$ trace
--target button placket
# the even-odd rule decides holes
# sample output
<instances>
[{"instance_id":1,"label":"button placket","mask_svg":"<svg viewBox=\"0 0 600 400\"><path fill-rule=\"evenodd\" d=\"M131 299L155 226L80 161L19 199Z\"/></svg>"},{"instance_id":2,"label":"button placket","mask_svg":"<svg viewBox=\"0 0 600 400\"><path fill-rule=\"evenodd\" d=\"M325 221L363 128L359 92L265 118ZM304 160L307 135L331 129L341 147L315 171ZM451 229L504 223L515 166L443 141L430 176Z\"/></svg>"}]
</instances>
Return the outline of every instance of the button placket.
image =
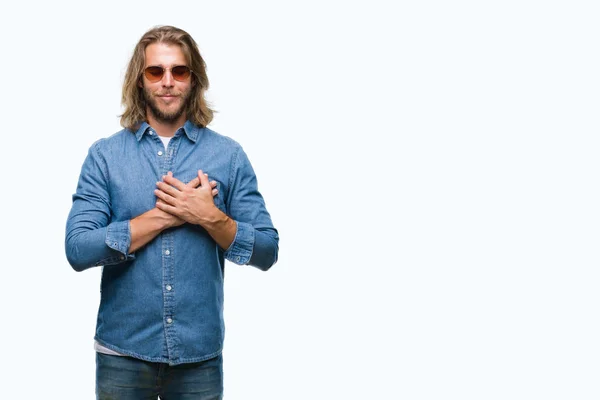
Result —
<instances>
[{"instance_id":1,"label":"button placket","mask_svg":"<svg viewBox=\"0 0 600 400\"><path fill-rule=\"evenodd\" d=\"M172 232L169 231L161 233L162 268L163 306L163 320L165 332L167 350L169 359L177 359L179 355L178 343L176 339L177 335L176 325L174 322L174 315L178 312L175 308L175 297L176 293L174 289L175 284L174 279L174 261L173 252L174 238ZM164 176L169 171L173 171L174 165L174 159L172 150L170 149L176 138L172 138L166 149L158 136L154 135L154 139L162 145L160 149L155 148L156 159L159 165L159 170ZM159 176L159 180L163 179Z\"/></svg>"}]
</instances>

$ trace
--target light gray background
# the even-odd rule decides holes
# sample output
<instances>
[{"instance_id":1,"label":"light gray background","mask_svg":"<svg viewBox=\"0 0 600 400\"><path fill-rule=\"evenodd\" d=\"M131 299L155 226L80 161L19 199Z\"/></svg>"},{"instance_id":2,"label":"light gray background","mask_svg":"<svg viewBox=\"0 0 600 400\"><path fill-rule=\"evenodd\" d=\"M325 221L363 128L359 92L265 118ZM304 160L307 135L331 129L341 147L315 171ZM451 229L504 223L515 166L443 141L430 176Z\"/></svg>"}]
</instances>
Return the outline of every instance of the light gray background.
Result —
<instances>
[{"instance_id":1,"label":"light gray background","mask_svg":"<svg viewBox=\"0 0 600 400\"><path fill-rule=\"evenodd\" d=\"M211 128L242 143L255 168L261 189L280 235L280 261L268 272L227 264L226 273L225 393L228 400L245 399L599 399L599 290L600 193L598 189L599 157L599 13L594 1L296 1L199 1L67 2L13 2L0 11L3 145L1 199L3 241L1 306L4 397L93 399L95 369L92 342L99 296L99 268L75 274L63 255L64 226L83 159L93 141L119 131L120 89L125 68L137 39L154 24L173 24L193 34L207 63L211 87L209 97L218 112Z\"/></svg>"}]
</instances>

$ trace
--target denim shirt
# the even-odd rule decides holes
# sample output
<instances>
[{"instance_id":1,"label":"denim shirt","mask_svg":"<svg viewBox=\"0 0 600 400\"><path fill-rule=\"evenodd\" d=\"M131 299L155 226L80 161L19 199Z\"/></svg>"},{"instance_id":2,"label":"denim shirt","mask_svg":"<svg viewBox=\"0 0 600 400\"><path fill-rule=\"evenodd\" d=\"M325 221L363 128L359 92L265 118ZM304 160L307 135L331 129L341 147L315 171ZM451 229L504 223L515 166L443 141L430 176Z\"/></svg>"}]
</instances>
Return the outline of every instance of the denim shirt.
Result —
<instances>
[{"instance_id":1,"label":"denim shirt","mask_svg":"<svg viewBox=\"0 0 600 400\"><path fill-rule=\"evenodd\" d=\"M134 132L126 129L92 144L84 162L66 226L65 250L68 261L76 271L102 265L101 296L97 319L95 340L108 349L147 361L167 363L173 365L202 361L219 355L222 350L224 337L223 298L224 263L226 259L236 264L253 266L266 271L278 260L278 236L257 186L257 180L248 158L238 143L207 128L197 126L188 121L175 134L166 148L152 128L145 122ZM214 199L215 205L237 223L236 237L228 249L221 249L203 227L187 223L166 230L134 253L128 253L131 241L130 220L155 207L156 198L154 194L156 183L170 170L174 177L185 183L196 177L200 169L217 182L218 193Z\"/></svg>"}]
</instances>

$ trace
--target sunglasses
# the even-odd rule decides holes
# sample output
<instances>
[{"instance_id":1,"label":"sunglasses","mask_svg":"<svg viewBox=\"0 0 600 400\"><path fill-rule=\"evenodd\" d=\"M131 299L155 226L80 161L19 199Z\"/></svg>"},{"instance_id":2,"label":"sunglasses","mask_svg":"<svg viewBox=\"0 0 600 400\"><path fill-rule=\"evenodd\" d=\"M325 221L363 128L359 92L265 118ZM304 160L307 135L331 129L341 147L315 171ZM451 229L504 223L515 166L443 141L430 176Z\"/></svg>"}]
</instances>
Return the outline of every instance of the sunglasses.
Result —
<instances>
[{"instance_id":1,"label":"sunglasses","mask_svg":"<svg viewBox=\"0 0 600 400\"><path fill-rule=\"evenodd\" d=\"M185 81L191 76L191 71L189 67L182 65L178 66L175 66L171 68L164 68L160 66L151 66L147 67L144 71L145 76L150 82L155 83L161 80L167 70L170 70L172 75L175 80L180 81Z\"/></svg>"}]
</instances>

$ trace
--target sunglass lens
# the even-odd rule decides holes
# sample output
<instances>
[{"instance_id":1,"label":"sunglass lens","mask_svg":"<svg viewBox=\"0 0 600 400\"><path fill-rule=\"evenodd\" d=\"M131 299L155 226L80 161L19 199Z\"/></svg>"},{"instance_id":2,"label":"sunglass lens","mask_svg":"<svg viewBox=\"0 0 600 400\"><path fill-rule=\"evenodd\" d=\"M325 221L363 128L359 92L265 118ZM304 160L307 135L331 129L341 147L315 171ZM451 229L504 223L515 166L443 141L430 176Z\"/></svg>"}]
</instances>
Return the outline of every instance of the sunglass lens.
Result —
<instances>
[{"instance_id":1,"label":"sunglass lens","mask_svg":"<svg viewBox=\"0 0 600 400\"><path fill-rule=\"evenodd\" d=\"M151 82L155 82L159 81L162 77L164 72L163 68L156 66L150 66L145 69L145 75L147 79Z\"/></svg>"},{"instance_id":2,"label":"sunglass lens","mask_svg":"<svg viewBox=\"0 0 600 400\"><path fill-rule=\"evenodd\" d=\"M190 77L190 69L186 66L174 66L171 71L174 79L178 80L179 81L183 81Z\"/></svg>"}]
</instances>

